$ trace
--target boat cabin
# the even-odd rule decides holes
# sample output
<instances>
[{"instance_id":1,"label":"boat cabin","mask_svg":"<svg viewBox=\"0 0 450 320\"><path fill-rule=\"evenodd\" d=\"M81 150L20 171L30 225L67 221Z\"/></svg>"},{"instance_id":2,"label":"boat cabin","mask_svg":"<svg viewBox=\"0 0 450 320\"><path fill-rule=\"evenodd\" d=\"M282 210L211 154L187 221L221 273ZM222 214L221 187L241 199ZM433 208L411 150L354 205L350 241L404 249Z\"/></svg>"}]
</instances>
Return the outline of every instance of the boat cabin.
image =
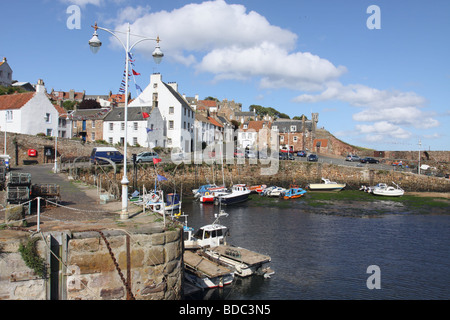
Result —
<instances>
[{"instance_id":1,"label":"boat cabin","mask_svg":"<svg viewBox=\"0 0 450 320\"><path fill-rule=\"evenodd\" d=\"M193 228L185 228L185 232L187 233L187 238L184 242L186 249L192 249L208 247L216 247L225 244L225 239L228 233L228 229L224 226L219 224L212 224L203 226L197 230L193 236L192 234Z\"/></svg>"}]
</instances>

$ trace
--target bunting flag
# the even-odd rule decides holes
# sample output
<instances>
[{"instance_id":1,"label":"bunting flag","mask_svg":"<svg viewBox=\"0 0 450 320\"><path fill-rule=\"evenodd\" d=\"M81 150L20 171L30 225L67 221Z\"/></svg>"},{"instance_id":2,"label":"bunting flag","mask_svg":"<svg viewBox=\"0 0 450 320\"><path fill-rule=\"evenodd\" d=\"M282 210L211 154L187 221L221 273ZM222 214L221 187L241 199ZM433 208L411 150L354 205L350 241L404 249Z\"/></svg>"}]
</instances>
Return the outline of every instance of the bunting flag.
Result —
<instances>
[{"instance_id":1,"label":"bunting flag","mask_svg":"<svg viewBox=\"0 0 450 320\"><path fill-rule=\"evenodd\" d=\"M156 164L162 161L162 159L158 158L153 158L153 163ZM159 176L158 174L158 179L160 182L159 177L161 177L165 179L162 180L167 180L167 179L162 176Z\"/></svg>"},{"instance_id":2,"label":"bunting flag","mask_svg":"<svg viewBox=\"0 0 450 320\"><path fill-rule=\"evenodd\" d=\"M133 68L132 71L133 75L140 75L140 73L136 72Z\"/></svg>"},{"instance_id":3,"label":"bunting flag","mask_svg":"<svg viewBox=\"0 0 450 320\"><path fill-rule=\"evenodd\" d=\"M136 88L136 90L139 90L142 94L143 91L139 85L135 84Z\"/></svg>"},{"instance_id":4,"label":"bunting flag","mask_svg":"<svg viewBox=\"0 0 450 320\"><path fill-rule=\"evenodd\" d=\"M158 174L157 177L158 181L165 181L163 180L168 181L166 180L168 179L163 176Z\"/></svg>"},{"instance_id":5,"label":"bunting flag","mask_svg":"<svg viewBox=\"0 0 450 320\"><path fill-rule=\"evenodd\" d=\"M153 131L153 129L147 128L146 129L147 134L148 133Z\"/></svg>"},{"instance_id":6,"label":"bunting flag","mask_svg":"<svg viewBox=\"0 0 450 320\"><path fill-rule=\"evenodd\" d=\"M149 114L145 112L142 112L142 115L144 119L148 118L149 116Z\"/></svg>"}]
</instances>

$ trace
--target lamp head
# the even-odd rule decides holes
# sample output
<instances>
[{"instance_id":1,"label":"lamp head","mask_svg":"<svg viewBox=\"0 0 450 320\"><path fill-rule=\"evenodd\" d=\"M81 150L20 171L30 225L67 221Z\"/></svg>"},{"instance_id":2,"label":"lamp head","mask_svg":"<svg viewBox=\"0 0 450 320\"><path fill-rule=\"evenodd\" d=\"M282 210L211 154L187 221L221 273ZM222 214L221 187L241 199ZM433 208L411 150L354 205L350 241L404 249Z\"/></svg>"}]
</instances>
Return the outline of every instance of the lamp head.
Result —
<instances>
[{"instance_id":1,"label":"lamp head","mask_svg":"<svg viewBox=\"0 0 450 320\"><path fill-rule=\"evenodd\" d=\"M98 26L97 28L97 23L94 24L96 25L92 27L95 29L93 36L89 41L89 45L91 50L94 54L98 52L102 44L103 43L99 40L97 32Z\"/></svg>"},{"instance_id":2,"label":"lamp head","mask_svg":"<svg viewBox=\"0 0 450 320\"><path fill-rule=\"evenodd\" d=\"M160 48L159 43L160 40L158 35L156 42L157 40L157 44L154 51L153 51L152 55L156 64L159 64L161 62L164 55Z\"/></svg>"}]
</instances>

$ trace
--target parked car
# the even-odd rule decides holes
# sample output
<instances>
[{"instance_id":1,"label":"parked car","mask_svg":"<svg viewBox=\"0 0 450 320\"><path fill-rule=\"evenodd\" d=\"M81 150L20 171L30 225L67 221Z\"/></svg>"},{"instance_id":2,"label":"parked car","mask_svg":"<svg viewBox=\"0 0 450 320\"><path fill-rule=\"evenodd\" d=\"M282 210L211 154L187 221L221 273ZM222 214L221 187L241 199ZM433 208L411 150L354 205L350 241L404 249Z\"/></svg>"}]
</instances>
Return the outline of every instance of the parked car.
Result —
<instances>
[{"instance_id":1,"label":"parked car","mask_svg":"<svg viewBox=\"0 0 450 320\"><path fill-rule=\"evenodd\" d=\"M140 163L145 162L153 162L153 159L160 159L157 153L153 152L140 152L136 157L136 162Z\"/></svg>"},{"instance_id":2,"label":"parked car","mask_svg":"<svg viewBox=\"0 0 450 320\"><path fill-rule=\"evenodd\" d=\"M110 147L97 147L92 149L90 160L92 163L99 164L104 164L109 162L100 158L105 158L110 160L114 162L115 163L119 163L123 162L124 158L124 157L116 148Z\"/></svg>"},{"instance_id":3,"label":"parked car","mask_svg":"<svg viewBox=\"0 0 450 320\"><path fill-rule=\"evenodd\" d=\"M355 155L349 155L346 157L346 161L360 161L360 157Z\"/></svg>"},{"instance_id":4,"label":"parked car","mask_svg":"<svg viewBox=\"0 0 450 320\"><path fill-rule=\"evenodd\" d=\"M279 159L282 160L295 160L295 157L290 153L283 152L279 152Z\"/></svg>"},{"instance_id":5,"label":"parked car","mask_svg":"<svg viewBox=\"0 0 450 320\"><path fill-rule=\"evenodd\" d=\"M256 154L251 150L247 149L245 151L245 158L256 158Z\"/></svg>"},{"instance_id":6,"label":"parked car","mask_svg":"<svg viewBox=\"0 0 450 320\"><path fill-rule=\"evenodd\" d=\"M305 151L298 151L297 154L298 157L306 157L307 155Z\"/></svg>"},{"instance_id":7,"label":"parked car","mask_svg":"<svg viewBox=\"0 0 450 320\"><path fill-rule=\"evenodd\" d=\"M365 157L367 158L361 158L360 161L362 163L379 163L379 160L369 157Z\"/></svg>"},{"instance_id":8,"label":"parked car","mask_svg":"<svg viewBox=\"0 0 450 320\"><path fill-rule=\"evenodd\" d=\"M316 162L318 161L318 156L314 154L311 154L307 156L307 161Z\"/></svg>"}]
</instances>

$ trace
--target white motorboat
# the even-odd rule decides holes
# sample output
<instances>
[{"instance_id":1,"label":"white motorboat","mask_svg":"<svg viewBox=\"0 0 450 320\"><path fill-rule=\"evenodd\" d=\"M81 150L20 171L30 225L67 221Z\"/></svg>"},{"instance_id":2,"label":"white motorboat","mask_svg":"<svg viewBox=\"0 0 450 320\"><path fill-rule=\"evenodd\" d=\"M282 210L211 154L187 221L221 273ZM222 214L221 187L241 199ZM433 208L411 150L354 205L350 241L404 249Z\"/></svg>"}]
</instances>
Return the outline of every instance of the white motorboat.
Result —
<instances>
[{"instance_id":1,"label":"white motorboat","mask_svg":"<svg viewBox=\"0 0 450 320\"><path fill-rule=\"evenodd\" d=\"M312 191L339 191L345 188L346 184L341 184L330 180L325 178L322 178L323 183L312 183L305 187Z\"/></svg>"},{"instance_id":2,"label":"white motorboat","mask_svg":"<svg viewBox=\"0 0 450 320\"><path fill-rule=\"evenodd\" d=\"M375 187L372 191L372 193L375 195L385 196L396 197L402 196L404 194L404 190L400 188L397 184L393 183L395 186L396 187L391 186L387 186L386 184L381 185L383 186Z\"/></svg>"},{"instance_id":3,"label":"white motorboat","mask_svg":"<svg viewBox=\"0 0 450 320\"><path fill-rule=\"evenodd\" d=\"M286 191L286 189L281 187L275 186L271 186L273 187L266 188L266 189L263 194L266 196L271 197L279 197L282 193Z\"/></svg>"}]
</instances>

